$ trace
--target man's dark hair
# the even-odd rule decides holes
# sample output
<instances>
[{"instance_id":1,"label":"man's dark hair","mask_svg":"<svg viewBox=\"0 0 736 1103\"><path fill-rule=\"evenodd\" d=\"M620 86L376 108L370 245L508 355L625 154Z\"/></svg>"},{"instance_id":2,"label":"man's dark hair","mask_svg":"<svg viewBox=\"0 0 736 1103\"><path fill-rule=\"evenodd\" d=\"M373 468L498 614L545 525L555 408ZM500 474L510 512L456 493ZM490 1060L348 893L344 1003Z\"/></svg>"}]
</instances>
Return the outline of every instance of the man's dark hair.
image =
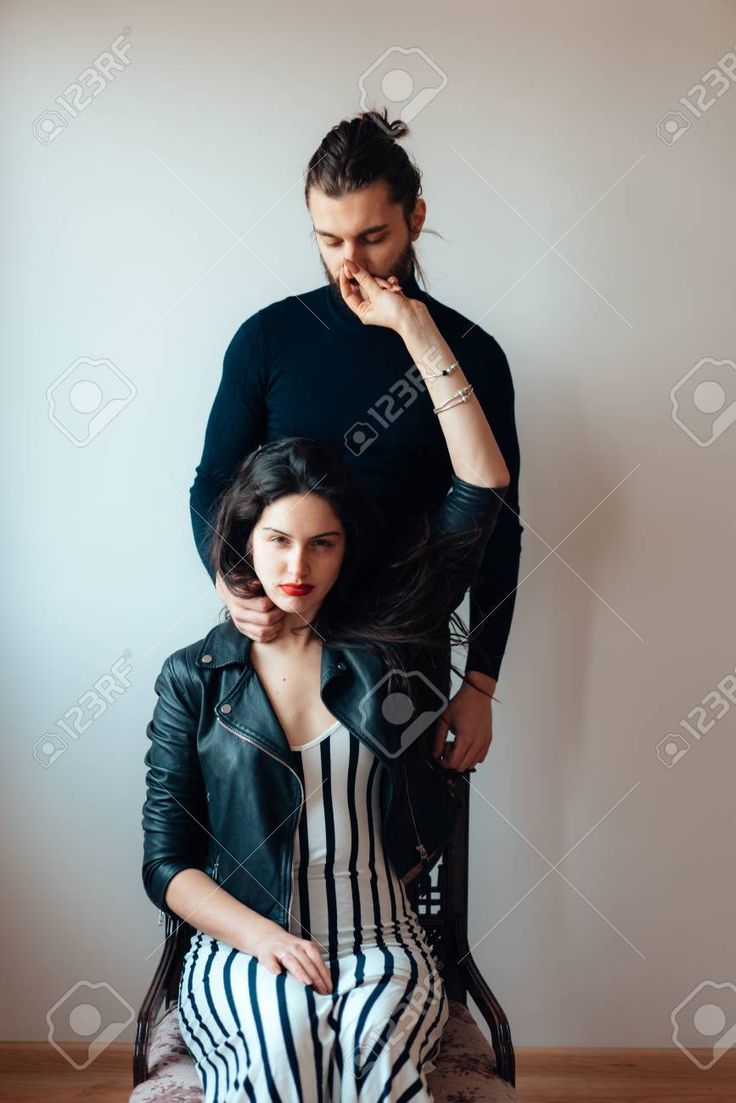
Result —
<instances>
[{"instance_id":1,"label":"man's dark hair","mask_svg":"<svg viewBox=\"0 0 736 1103\"><path fill-rule=\"evenodd\" d=\"M422 192L421 171L397 141L409 133L409 127L401 120L389 122L386 108L381 112L370 110L359 114L351 119L344 119L327 133L310 159L306 173L304 195L308 207L310 189L315 186L331 198L338 198L366 187L378 180L385 180L391 202L402 204L406 226L411 230L410 217ZM426 288L427 282L418 260L413 256L413 261L418 277Z\"/></svg>"}]
</instances>

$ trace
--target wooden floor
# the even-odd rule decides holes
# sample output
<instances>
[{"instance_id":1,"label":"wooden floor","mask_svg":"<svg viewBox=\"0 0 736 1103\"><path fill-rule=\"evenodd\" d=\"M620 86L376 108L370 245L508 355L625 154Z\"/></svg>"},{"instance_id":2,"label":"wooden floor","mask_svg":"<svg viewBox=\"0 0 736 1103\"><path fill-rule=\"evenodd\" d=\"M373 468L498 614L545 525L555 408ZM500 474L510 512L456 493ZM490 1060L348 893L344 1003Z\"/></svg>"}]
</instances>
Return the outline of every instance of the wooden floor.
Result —
<instances>
[{"instance_id":1,"label":"wooden floor","mask_svg":"<svg viewBox=\"0 0 736 1103\"><path fill-rule=\"evenodd\" d=\"M524 1103L697 1103L736 1103L736 1053L730 1051L707 1071L701 1071L677 1049L595 1049L571 1050L518 1048L517 1052L517 1087ZM77 1071L48 1043L0 1043L0 1100L16 1103L38 1103L45 1099L57 1103L126 1103L131 1089L131 1045L111 1045L87 1070ZM80 1064L85 1060L81 1048L69 1046L72 1057Z\"/></svg>"}]
</instances>

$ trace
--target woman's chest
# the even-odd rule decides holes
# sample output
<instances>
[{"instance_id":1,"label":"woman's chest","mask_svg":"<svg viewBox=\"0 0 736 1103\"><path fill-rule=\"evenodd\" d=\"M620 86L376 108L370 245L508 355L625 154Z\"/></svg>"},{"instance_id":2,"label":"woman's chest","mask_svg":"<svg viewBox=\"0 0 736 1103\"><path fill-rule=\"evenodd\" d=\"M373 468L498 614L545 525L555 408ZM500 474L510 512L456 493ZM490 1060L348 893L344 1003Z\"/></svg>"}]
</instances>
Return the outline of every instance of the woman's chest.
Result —
<instances>
[{"instance_id":1,"label":"woman's chest","mask_svg":"<svg viewBox=\"0 0 736 1103\"><path fill-rule=\"evenodd\" d=\"M320 694L320 681L321 665L319 655L307 657L299 663L285 663L275 659L257 670L257 674L273 710L290 746L294 748L310 742L324 732L336 720L322 702Z\"/></svg>"}]
</instances>

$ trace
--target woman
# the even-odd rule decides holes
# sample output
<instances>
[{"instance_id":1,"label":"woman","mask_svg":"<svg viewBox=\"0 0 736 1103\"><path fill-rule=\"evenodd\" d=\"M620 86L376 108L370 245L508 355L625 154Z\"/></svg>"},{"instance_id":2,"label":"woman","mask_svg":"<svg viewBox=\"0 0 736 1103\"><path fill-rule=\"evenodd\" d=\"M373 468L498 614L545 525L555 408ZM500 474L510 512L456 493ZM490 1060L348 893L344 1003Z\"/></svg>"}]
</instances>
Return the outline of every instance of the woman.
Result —
<instances>
[{"instance_id":1,"label":"woman","mask_svg":"<svg viewBox=\"0 0 736 1103\"><path fill-rule=\"evenodd\" d=\"M183 1037L196 1063L207 1103L268 1100L432 1100L428 1082L449 1012L442 982L423 930L406 896L405 883L436 859L446 838L444 773L427 756L429 724L442 712L443 693L427 674L448 645L447 621L475 575L510 480L508 470L473 390L422 302L406 298L395 279L380 279L346 260L339 279L343 298L365 324L390 327L399 335L428 385L416 401L432 401L454 467L451 489L403 559L391 555L392 538L344 463L316 443L297 438L270 443L248 457L221 500L211 554L213 564L234 593L262 593L286 612L278 638L264 645L252 641L226 620L200 641L169 656L155 685L159 698L149 730L143 878L147 893L164 911L191 924L195 932L182 966L178 1013Z\"/></svg>"}]
</instances>

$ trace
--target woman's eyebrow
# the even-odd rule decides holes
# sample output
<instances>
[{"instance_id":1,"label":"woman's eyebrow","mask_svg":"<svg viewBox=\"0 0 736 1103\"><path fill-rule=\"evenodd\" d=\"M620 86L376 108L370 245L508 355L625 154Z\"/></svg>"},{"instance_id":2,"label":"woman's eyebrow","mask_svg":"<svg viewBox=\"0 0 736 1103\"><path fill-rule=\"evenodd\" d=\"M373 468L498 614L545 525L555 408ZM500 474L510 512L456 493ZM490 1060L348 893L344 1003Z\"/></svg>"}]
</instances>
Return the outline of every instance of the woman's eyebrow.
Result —
<instances>
[{"instance_id":1,"label":"woman's eyebrow","mask_svg":"<svg viewBox=\"0 0 736 1103\"><path fill-rule=\"evenodd\" d=\"M336 536L342 535L341 534L338 529L316 534L309 539L315 539L319 537L335 535ZM272 531L291 538L291 534L279 530L270 526L264 526L262 531Z\"/></svg>"}]
</instances>

